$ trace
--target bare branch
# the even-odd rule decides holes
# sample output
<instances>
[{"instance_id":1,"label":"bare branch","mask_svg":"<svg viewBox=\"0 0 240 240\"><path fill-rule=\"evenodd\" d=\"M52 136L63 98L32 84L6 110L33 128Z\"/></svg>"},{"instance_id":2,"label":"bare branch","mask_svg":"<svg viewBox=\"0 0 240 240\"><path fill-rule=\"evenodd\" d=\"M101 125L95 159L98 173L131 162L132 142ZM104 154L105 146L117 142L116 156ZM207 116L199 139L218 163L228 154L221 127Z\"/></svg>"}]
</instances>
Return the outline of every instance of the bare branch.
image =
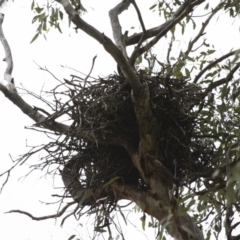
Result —
<instances>
[{"instance_id":1,"label":"bare branch","mask_svg":"<svg viewBox=\"0 0 240 240\"><path fill-rule=\"evenodd\" d=\"M4 79L8 81L9 82L12 78L11 73L12 75L13 65L11 50L6 38L5 38L2 27L2 24L4 20L4 14L0 13L0 39L4 48L5 52L5 56L4 60L6 61L7 65L7 67L4 74Z\"/></svg>"},{"instance_id":2,"label":"bare branch","mask_svg":"<svg viewBox=\"0 0 240 240\"><path fill-rule=\"evenodd\" d=\"M85 88L87 80L91 74L94 66L95 61L97 57L97 55L95 56L94 57L92 61L92 65L90 70L89 73L84 80L84 87L82 88Z\"/></svg>"},{"instance_id":3,"label":"bare branch","mask_svg":"<svg viewBox=\"0 0 240 240\"><path fill-rule=\"evenodd\" d=\"M204 35L204 31L205 29L208 25L213 16L220 10L222 6L222 2L220 2L212 11L211 15L208 17L206 21L202 23L202 26L199 32L195 38L191 41L189 42L187 50L185 51L185 55L187 55L188 56L190 52L191 52L194 45L199 39L200 37Z\"/></svg>"},{"instance_id":4,"label":"bare branch","mask_svg":"<svg viewBox=\"0 0 240 240\"><path fill-rule=\"evenodd\" d=\"M141 48L136 48L133 52L129 61L131 65L134 63L137 58L145 52L147 51L153 46L164 36L165 36L168 31L178 23L192 11L195 5L197 5L201 4L204 0L199 0L197 1L192 2L194 3L189 4L189 1L185 1L173 15L171 19L165 22L165 23L158 27L158 30L154 36L156 37L151 40L151 41ZM141 37L143 36L141 35L145 33L141 33L140 35ZM147 32L146 35L147 36L148 36Z\"/></svg>"},{"instance_id":5,"label":"bare branch","mask_svg":"<svg viewBox=\"0 0 240 240\"><path fill-rule=\"evenodd\" d=\"M200 78L205 72L209 70L213 67L218 63L229 57L234 55L238 56L240 53L240 49L238 49L232 52L230 52L217 59L211 63L207 65L204 69L201 70L195 78L193 82L193 83L197 83Z\"/></svg>"},{"instance_id":6,"label":"bare branch","mask_svg":"<svg viewBox=\"0 0 240 240\"><path fill-rule=\"evenodd\" d=\"M134 34L126 39L126 44L127 46L137 44L140 40L141 39L143 34L146 36L143 37L143 41L147 39L151 38L158 35L161 32L177 17L183 12L183 8L184 8L190 3L187 1L185 1L185 3L179 7L179 8L174 14L172 18L164 23L156 27L146 30L145 34L143 32L136 34ZM199 5L203 2L205 1L201 0L197 0L199 1L195 1L191 4L193 8L195 5Z\"/></svg>"},{"instance_id":7,"label":"bare branch","mask_svg":"<svg viewBox=\"0 0 240 240\"><path fill-rule=\"evenodd\" d=\"M237 63L235 67L230 71L226 78L221 79L217 81L210 83L209 85L206 89L203 94L203 98L214 89L217 87L222 85L231 81L235 72L240 68L240 63Z\"/></svg>"},{"instance_id":8,"label":"bare branch","mask_svg":"<svg viewBox=\"0 0 240 240\"><path fill-rule=\"evenodd\" d=\"M142 18L141 13L137 5L135 0L131 0L132 3L136 10L139 20L140 23L142 28L144 34L146 31L146 30L143 19Z\"/></svg>"},{"instance_id":9,"label":"bare branch","mask_svg":"<svg viewBox=\"0 0 240 240\"><path fill-rule=\"evenodd\" d=\"M53 218L57 218L63 215L65 212L71 205L76 204L75 202L70 202L72 203L69 203L65 206L60 211L55 214L39 217L36 217L29 213L25 211L17 210L12 210L5 213L18 213L26 215L32 219L33 220L39 221Z\"/></svg>"}]
</instances>

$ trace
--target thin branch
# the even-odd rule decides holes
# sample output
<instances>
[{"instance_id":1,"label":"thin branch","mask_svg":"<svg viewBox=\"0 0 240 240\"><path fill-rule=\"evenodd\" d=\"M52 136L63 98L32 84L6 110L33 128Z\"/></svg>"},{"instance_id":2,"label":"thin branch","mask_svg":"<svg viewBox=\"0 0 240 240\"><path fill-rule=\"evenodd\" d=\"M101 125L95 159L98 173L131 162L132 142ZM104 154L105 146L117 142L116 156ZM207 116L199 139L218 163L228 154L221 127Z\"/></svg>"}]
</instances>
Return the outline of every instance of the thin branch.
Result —
<instances>
[{"instance_id":1,"label":"thin branch","mask_svg":"<svg viewBox=\"0 0 240 240\"><path fill-rule=\"evenodd\" d=\"M139 21L141 25L143 32L143 36L144 34L146 31L146 30L143 19L141 15L141 13L135 1L136 0L131 0L132 3L137 13Z\"/></svg>"},{"instance_id":2,"label":"thin branch","mask_svg":"<svg viewBox=\"0 0 240 240\"><path fill-rule=\"evenodd\" d=\"M83 89L85 89L86 84L87 80L91 74L94 67L94 64L97 57L97 55L95 56L94 57L92 61L92 65L90 70L89 73L84 80L84 84Z\"/></svg>"},{"instance_id":3,"label":"thin branch","mask_svg":"<svg viewBox=\"0 0 240 240\"><path fill-rule=\"evenodd\" d=\"M185 53L186 56L188 56L190 52L191 52L194 45L199 39L200 37L204 35L204 31L205 29L208 25L213 16L220 10L222 6L222 2L220 2L212 11L211 15L208 17L206 21L202 23L202 26L199 32L195 38L191 41L189 42L188 47Z\"/></svg>"},{"instance_id":4,"label":"thin branch","mask_svg":"<svg viewBox=\"0 0 240 240\"><path fill-rule=\"evenodd\" d=\"M172 37L171 39L167 53L167 62L169 66L171 65L170 60L170 54L172 49L173 41L174 38Z\"/></svg>"},{"instance_id":5,"label":"thin branch","mask_svg":"<svg viewBox=\"0 0 240 240\"><path fill-rule=\"evenodd\" d=\"M211 63L206 66L203 70L201 70L195 78L193 82L193 83L197 83L200 78L205 72L209 70L213 67L218 63L231 56L235 55L239 55L240 53L240 49L237 49L237 50L230 52L217 59Z\"/></svg>"},{"instance_id":6,"label":"thin branch","mask_svg":"<svg viewBox=\"0 0 240 240\"><path fill-rule=\"evenodd\" d=\"M173 18L158 26L150 29L146 30L145 35L143 32L137 34L133 34L133 35L128 37L126 40L126 45L128 46L133 45L138 43L143 36L143 42L145 40L156 36L166 28L173 19L174 18L176 18L182 11L183 5L185 6L189 4L189 1L185 1L185 3L179 7L179 9L174 13ZM198 0L200 1L195 1L192 3L192 7L199 5L205 1L202 0ZM144 38L143 35L143 33L144 34Z\"/></svg>"},{"instance_id":7,"label":"thin branch","mask_svg":"<svg viewBox=\"0 0 240 240\"><path fill-rule=\"evenodd\" d=\"M48 219L53 218L57 218L63 215L65 212L71 205L76 204L76 202L73 202L69 203L65 206L60 211L55 214L39 217L36 217L29 213L25 211L17 210L12 210L5 213L18 213L26 215L32 219L33 220L39 221Z\"/></svg>"},{"instance_id":8,"label":"thin branch","mask_svg":"<svg viewBox=\"0 0 240 240\"><path fill-rule=\"evenodd\" d=\"M238 63L229 73L226 78L221 79L217 81L210 83L206 90L205 90L203 94L203 98L210 92L217 87L229 82L230 81L232 80L234 74L240 67L240 63Z\"/></svg>"},{"instance_id":9,"label":"thin branch","mask_svg":"<svg viewBox=\"0 0 240 240\"><path fill-rule=\"evenodd\" d=\"M156 44L162 37L166 35L166 33L170 31L172 27L173 27L178 23L192 11L194 6L197 5L201 4L203 1L204 0L200 0L195 2L194 2L191 4L189 4L189 1L185 1L173 15L171 19L167 21L162 25L160 26L158 31L155 37L151 41L141 48L137 49L134 50L129 61L131 65L134 63L137 58Z\"/></svg>"},{"instance_id":10,"label":"thin branch","mask_svg":"<svg viewBox=\"0 0 240 240\"><path fill-rule=\"evenodd\" d=\"M27 103L17 94L15 94L9 91L4 85L0 83L0 91L2 91L5 96L6 97L19 108L21 109L23 113L30 117L35 122L40 126L42 126L42 127L61 134L66 135L69 133L70 129L67 125L57 122L53 120L50 121L49 118L46 117L37 111L37 109L32 107ZM113 144L119 145L120 141L122 144L126 144L123 139L117 138L114 134L108 133L106 133L103 137L102 133L94 132L94 133L90 130L81 130L83 131L78 131L74 134L76 135L80 138L85 139L83 140L95 142L97 138L98 142L115 145Z\"/></svg>"},{"instance_id":11,"label":"thin branch","mask_svg":"<svg viewBox=\"0 0 240 240\"><path fill-rule=\"evenodd\" d=\"M2 5L5 0L0 0L0 7Z\"/></svg>"}]
</instances>

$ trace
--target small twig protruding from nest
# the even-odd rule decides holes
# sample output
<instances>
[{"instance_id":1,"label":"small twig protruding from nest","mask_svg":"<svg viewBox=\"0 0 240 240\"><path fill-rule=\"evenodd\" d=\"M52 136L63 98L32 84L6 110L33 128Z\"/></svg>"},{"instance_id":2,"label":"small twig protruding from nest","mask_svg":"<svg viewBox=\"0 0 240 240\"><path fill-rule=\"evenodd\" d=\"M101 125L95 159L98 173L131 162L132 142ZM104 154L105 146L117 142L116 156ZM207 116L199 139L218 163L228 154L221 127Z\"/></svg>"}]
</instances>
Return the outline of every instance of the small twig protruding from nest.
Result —
<instances>
[{"instance_id":1,"label":"small twig protruding from nest","mask_svg":"<svg viewBox=\"0 0 240 240\"><path fill-rule=\"evenodd\" d=\"M48 219L53 218L57 218L63 215L68 208L74 204L76 204L76 202L71 202L69 203L65 206L57 213L56 214L48 215L40 217L36 217L29 213L25 211L19 210L12 210L5 213L18 213L26 215L29 217L33 220L39 221Z\"/></svg>"}]
</instances>

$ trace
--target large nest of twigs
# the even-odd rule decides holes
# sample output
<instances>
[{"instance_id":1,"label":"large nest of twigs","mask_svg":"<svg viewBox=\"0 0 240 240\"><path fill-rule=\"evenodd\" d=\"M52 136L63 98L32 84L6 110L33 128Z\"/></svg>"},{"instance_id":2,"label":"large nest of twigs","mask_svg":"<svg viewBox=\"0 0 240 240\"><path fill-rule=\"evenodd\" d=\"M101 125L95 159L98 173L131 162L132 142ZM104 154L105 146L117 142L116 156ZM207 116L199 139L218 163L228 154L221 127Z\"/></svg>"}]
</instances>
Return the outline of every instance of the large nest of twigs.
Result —
<instances>
[{"instance_id":1,"label":"large nest of twigs","mask_svg":"<svg viewBox=\"0 0 240 240\"><path fill-rule=\"evenodd\" d=\"M65 84L69 89L63 93L72 99L67 106L66 111L72 121L71 130L71 134L64 140L64 144L70 152L74 152L78 154L80 163L80 176L82 183L87 187L97 188L107 183L113 179L117 179L121 184L136 184L140 187L146 187L133 164L129 155L122 146L102 145L98 142L97 137L95 142L89 142L76 138L76 131L92 130L92 137L101 135L108 133L114 137L128 139L128 142L138 144L139 138L139 129L135 116L131 98L131 88L123 76L115 75L111 75L106 78L88 80L87 85L84 80L72 75L71 81L65 79ZM198 116L196 108L202 101L202 91L200 87L183 79L162 78L162 77L143 75L141 80L148 84L151 98L151 104L152 110L161 128L158 149L164 159L163 163L178 181L188 181L188 178L192 173L204 171L204 167L209 167L212 153L211 146L205 146L202 141L195 137L195 133L198 128L197 120Z\"/></svg>"}]
</instances>

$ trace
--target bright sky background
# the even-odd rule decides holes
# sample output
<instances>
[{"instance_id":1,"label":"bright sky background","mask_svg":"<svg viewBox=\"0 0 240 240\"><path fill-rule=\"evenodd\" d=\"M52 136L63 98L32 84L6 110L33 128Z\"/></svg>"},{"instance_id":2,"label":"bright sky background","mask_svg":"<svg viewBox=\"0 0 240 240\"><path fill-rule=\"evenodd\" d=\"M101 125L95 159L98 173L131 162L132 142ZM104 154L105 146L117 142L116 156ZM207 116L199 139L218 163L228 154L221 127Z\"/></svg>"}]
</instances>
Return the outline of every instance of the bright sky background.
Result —
<instances>
[{"instance_id":1,"label":"bright sky background","mask_svg":"<svg viewBox=\"0 0 240 240\"><path fill-rule=\"evenodd\" d=\"M36 26L31 24L32 16L30 9L31 1L10 1L3 6L2 12L6 14L3 26L4 32L12 51L14 66L13 76L17 87L23 87L38 94L42 88L49 90L57 84L46 72L40 71L34 62L43 67L45 66L59 78L67 77L73 72L62 68L60 65L69 66L87 74L91 66L93 57L97 54L93 75L102 77L116 71L116 64L110 56L106 53L101 45L80 31L77 35L67 27L67 22L62 34L52 29L47 36L47 42L42 36L33 43L29 44L35 33ZM21 178L29 171L27 163L12 172L10 180L0 196L0 239L17 240L67 240L70 235L77 234L86 238L86 219L81 219L78 223L72 218L68 219L63 228L59 227L61 221L49 220L37 222L23 215L17 214L4 214L7 210L18 209L27 211L36 216L40 216L52 214L57 210L58 205L46 205L39 202L52 202L56 200L50 196L60 191L53 187L63 187L60 178L53 183L52 179L43 177L45 172L33 172L27 179ZM26 145L35 145L46 141L45 137L40 133L24 129L34 123L0 93L0 169L0 173L12 166L10 155L15 159L27 151ZM239 41L240 37L237 27L231 22L220 18L216 26L216 17L208 30L208 42L215 43L218 57L233 48L239 48ZM112 36L108 12L118 1L106 0L102 3L96 0L88 0L85 6L89 11L83 18L107 36ZM139 0L139 6L143 13L145 23L147 28L154 27L162 22L156 14L152 14L148 9L155 1L149 1ZM139 25L135 11L131 6L131 11L121 15L121 20L123 32L135 24L138 31ZM180 36L176 39L173 52L178 56L180 45L186 50L187 39L194 35L191 30L184 38ZM158 54L164 57L168 46L166 39L162 39L159 44ZM1 60L5 57L2 46L0 46L0 81L6 66ZM139 234L138 239L147 239L147 236L140 233L136 229L133 234L128 231L127 239L131 239L131 233L135 238ZM22 95L27 102L33 105L40 106L38 101L24 94ZM139 218L133 223L141 229ZM38 155L36 155L34 161L38 161ZM80 221L83 227L78 225ZM153 237L148 235L149 240ZM129 223L128 228L132 230Z\"/></svg>"}]
</instances>

